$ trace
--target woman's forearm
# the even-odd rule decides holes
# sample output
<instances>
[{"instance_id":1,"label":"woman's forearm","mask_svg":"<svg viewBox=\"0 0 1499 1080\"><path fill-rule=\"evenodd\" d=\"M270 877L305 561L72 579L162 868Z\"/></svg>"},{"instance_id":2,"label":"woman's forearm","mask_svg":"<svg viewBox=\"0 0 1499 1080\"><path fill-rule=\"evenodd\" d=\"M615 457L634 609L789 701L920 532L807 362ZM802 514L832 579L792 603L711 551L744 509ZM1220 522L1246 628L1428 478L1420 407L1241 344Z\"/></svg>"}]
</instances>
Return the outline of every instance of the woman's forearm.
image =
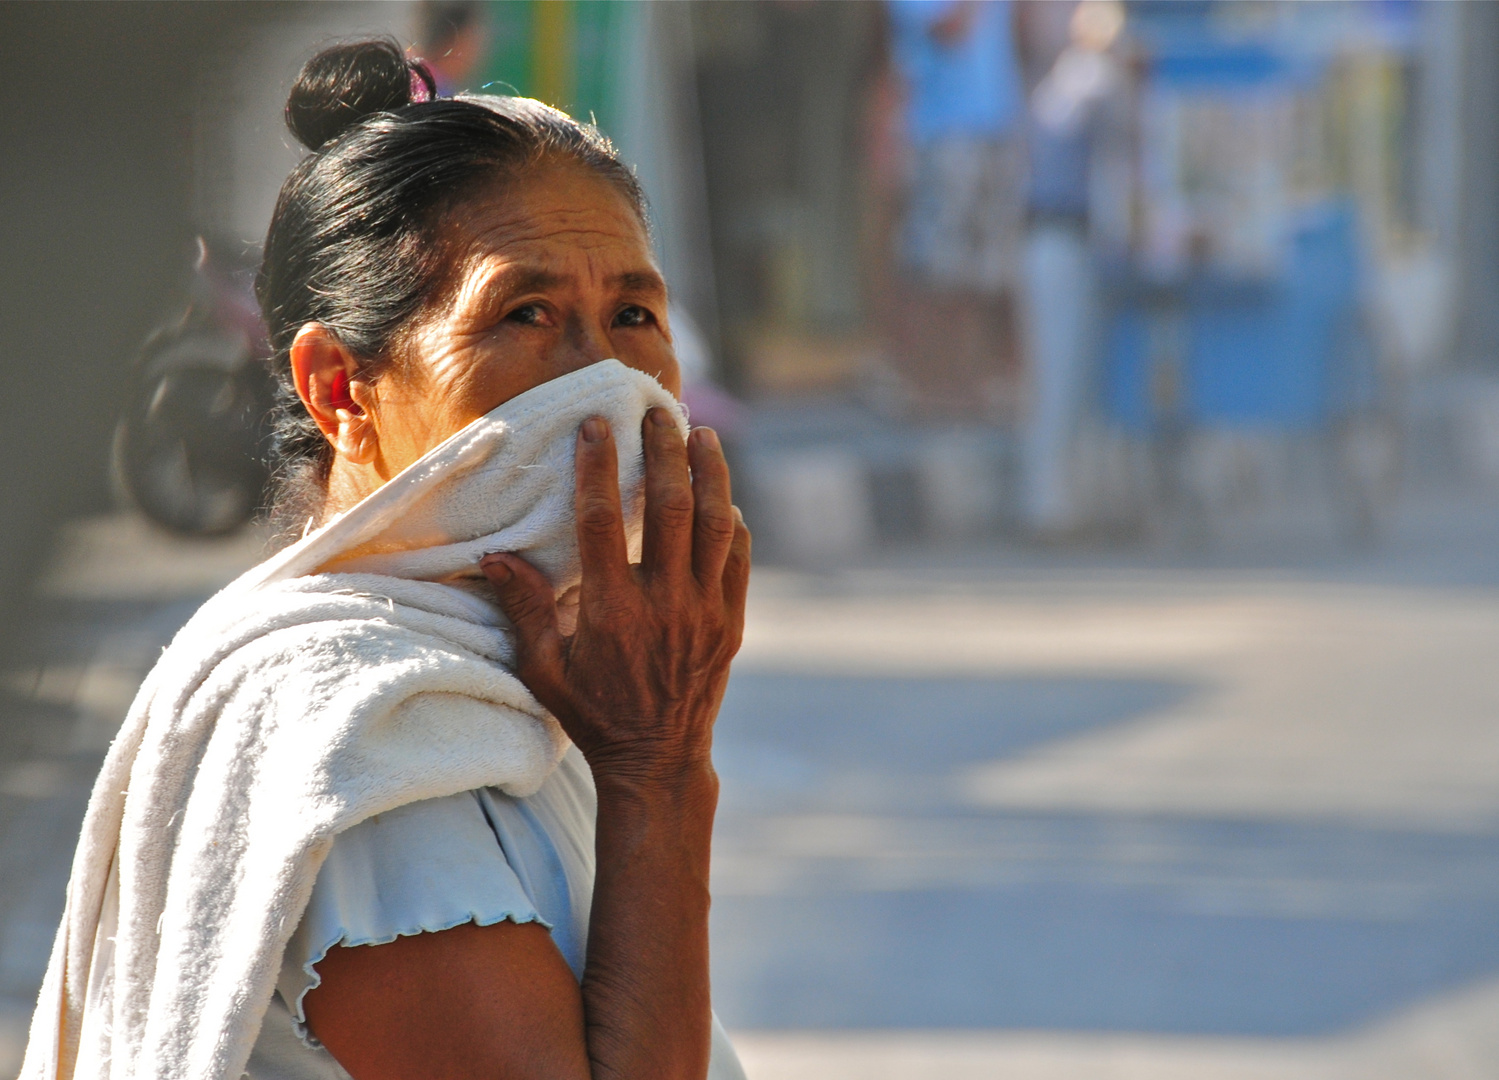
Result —
<instances>
[{"instance_id":1,"label":"woman's forearm","mask_svg":"<svg viewBox=\"0 0 1499 1080\"><path fill-rule=\"evenodd\" d=\"M631 565L620 497L616 451L607 423L590 419L581 428L574 458L581 581L576 625L569 637L562 634L553 584L526 560L499 551L480 562L516 634L517 675L567 732L592 769L597 790L596 867L587 961L580 994L591 1080L704 1080L708 1067L712 1030L708 962L709 858L718 787L709 756L713 723L726 688L730 663L742 639L750 560L750 536L731 500L728 470L716 434L700 428L684 442L675 416L659 407L642 424L645 507L640 561Z\"/></svg>"},{"instance_id":2,"label":"woman's forearm","mask_svg":"<svg viewBox=\"0 0 1499 1080\"><path fill-rule=\"evenodd\" d=\"M594 1080L702 1080L707 1071L712 1036L708 961L709 857L719 783L710 766L702 763L667 779L623 771L595 771L598 794L597 863L586 968L582 986L588 1047Z\"/></svg>"}]
</instances>

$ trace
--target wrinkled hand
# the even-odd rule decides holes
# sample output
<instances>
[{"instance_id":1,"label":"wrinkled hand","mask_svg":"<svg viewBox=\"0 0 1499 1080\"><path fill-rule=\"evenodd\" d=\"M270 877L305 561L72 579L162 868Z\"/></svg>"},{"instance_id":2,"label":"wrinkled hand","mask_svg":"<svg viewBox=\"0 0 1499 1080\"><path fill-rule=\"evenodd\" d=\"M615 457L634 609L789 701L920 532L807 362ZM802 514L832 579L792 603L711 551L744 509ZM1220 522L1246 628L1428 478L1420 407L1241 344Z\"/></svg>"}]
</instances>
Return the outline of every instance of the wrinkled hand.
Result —
<instances>
[{"instance_id":1,"label":"wrinkled hand","mask_svg":"<svg viewBox=\"0 0 1499 1080\"><path fill-rule=\"evenodd\" d=\"M616 446L605 420L588 419L579 432L576 457L576 517L582 572L576 629L564 637L552 586L536 568L509 552L488 555L480 562L517 634L519 678L558 720L595 770L655 779L709 764L712 727L741 638L750 563L750 535L731 499L729 473L717 436L711 429L695 429L684 445L674 419L664 409L653 409L642 425L646 473L643 555L639 566L629 564L618 486Z\"/></svg>"}]
</instances>

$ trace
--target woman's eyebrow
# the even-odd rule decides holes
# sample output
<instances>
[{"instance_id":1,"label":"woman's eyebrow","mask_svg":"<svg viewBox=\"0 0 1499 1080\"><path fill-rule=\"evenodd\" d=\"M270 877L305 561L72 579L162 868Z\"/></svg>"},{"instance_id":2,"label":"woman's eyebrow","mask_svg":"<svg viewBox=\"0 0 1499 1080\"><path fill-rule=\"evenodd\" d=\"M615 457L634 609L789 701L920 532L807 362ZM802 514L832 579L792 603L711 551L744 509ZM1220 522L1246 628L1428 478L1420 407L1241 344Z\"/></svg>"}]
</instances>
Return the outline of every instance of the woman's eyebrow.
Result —
<instances>
[{"instance_id":1,"label":"woman's eyebrow","mask_svg":"<svg viewBox=\"0 0 1499 1080\"><path fill-rule=\"evenodd\" d=\"M543 291L565 283L565 276L538 267L512 266L504 269L490 277L484 284L483 288L486 293L495 294L510 294L534 291Z\"/></svg>"},{"instance_id":2,"label":"woman's eyebrow","mask_svg":"<svg viewBox=\"0 0 1499 1080\"><path fill-rule=\"evenodd\" d=\"M566 282L562 275L536 266L510 265L471 278L460 289L456 302L462 309L487 310L495 305L504 304L513 296L529 292L544 292Z\"/></svg>"},{"instance_id":3,"label":"woman's eyebrow","mask_svg":"<svg viewBox=\"0 0 1499 1080\"><path fill-rule=\"evenodd\" d=\"M573 280L570 276L536 266L512 265L499 270L483 278L470 295L484 298L486 303L502 301L510 296L530 292L541 292L569 284ZM660 297L666 295L667 287L661 275L653 269L640 269L620 273L608 279L608 283L615 291L650 297Z\"/></svg>"},{"instance_id":4,"label":"woman's eyebrow","mask_svg":"<svg viewBox=\"0 0 1499 1080\"><path fill-rule=\"evenodd\" d=\"M667 292L666 285L660 274L653 270L637 270L620 273L611 280L611 284L620 291L638 294L663 295Z\"/></svg>"}]
</instances>

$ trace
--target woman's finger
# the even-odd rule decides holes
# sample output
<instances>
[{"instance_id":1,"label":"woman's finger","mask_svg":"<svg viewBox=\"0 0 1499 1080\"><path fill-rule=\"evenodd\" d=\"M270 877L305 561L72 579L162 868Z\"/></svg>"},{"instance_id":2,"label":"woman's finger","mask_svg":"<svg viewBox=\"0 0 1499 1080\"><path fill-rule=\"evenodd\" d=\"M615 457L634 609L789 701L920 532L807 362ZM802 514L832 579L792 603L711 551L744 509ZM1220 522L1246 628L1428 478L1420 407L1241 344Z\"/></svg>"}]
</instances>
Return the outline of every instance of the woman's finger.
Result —
<instances>
[{"instance_id":1,"label":"woman's finger","mask_svg":"<svg viewBox=\"0 0 1499 1080\"><path fill-rule=\"evenodd\" d=\"M738 508L734 506L733 513L735 524L734 533L725 562L722 583L722 596L728 623L734 630L735 652L742 634L751 564L751 535Z\"/></svg>"},{"instance_id":2,"label":"woman's finger","mask_svg":"<svg viewBox=\"0 0 1499 1080\"><path fill-rule=\"evenodd\" d=\"M618 484L617 452L607 420L595 417L584 422L579 431L575 459L576 487L575 502L576 524L582 574L581 599L585 605L593 598L618 588L629 578L628 554Z\"/></svg>"},{"instance_id":3,"label":"woman's finger","mask_svg":"<svg viewBox=\"0 0 1499 1080\"><path fill-rule=\"evenodd\" d=\"M521 661L520 667L529 674L539 675L550 685L560 685L563 677L562 666L564 644L558 626L558 613L552 586L543 574L524 559L510 553L496 553L484 556L479 565L494 589L500 606L515 629ZM539 687L530 687L536 693Z\"/></svg>"},{"instance_id":4,"label":"woman's finger","mask_svg":"<svg viewBox=\"0 0 1499 1080\"><path fill-rule=\"evenodd\" d=\"M715 589L722 579L725 564L736 530L736 514L732 503L729 471L717 434L710 428L697 428L691 434L688 443L694 505L693 544L693 571L700 585Z\"/></svg>"},{"instance_id":5,"label":"woman's finger","mask_svg":"<svg viewBox=\"0 0 1499 1080\"><path fill-rule=\"evenodd\" d=\"M686 449L675 418L669 410L658 407L647 412L642 428L645 462L645 511L642 568L648 581L682 582L690 571L694 503Z\"/></svg>"}]
</instances>

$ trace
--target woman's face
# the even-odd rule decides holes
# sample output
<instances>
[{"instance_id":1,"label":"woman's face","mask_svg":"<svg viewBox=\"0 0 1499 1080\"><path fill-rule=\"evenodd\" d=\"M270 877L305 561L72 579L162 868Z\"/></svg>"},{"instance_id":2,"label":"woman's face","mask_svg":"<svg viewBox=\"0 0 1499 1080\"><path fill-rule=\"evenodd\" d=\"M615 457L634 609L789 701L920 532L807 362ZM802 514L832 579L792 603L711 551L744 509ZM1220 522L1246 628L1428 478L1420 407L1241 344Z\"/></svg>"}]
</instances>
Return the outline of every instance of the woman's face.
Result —
<instances>
[{"instance_id":1,"label":"woman's face","mask_svg":"<svg viewBox=\"0 0 1499 1080\"><path fill-rule=\"evenodd\" d=\"M671 393L680 395L680 377L667 321L665 284L655 264L645 229L627 200L608 183L571 164L551 165L492 196L470 201L451 215L447 226L455 247L455 273L442 304L406 340L403 358L374 383L371 419L378 435L381 472L391 476L449 436L506 401L545 382L610 357L658 379Z\"/></svg>"}]
</instances>

